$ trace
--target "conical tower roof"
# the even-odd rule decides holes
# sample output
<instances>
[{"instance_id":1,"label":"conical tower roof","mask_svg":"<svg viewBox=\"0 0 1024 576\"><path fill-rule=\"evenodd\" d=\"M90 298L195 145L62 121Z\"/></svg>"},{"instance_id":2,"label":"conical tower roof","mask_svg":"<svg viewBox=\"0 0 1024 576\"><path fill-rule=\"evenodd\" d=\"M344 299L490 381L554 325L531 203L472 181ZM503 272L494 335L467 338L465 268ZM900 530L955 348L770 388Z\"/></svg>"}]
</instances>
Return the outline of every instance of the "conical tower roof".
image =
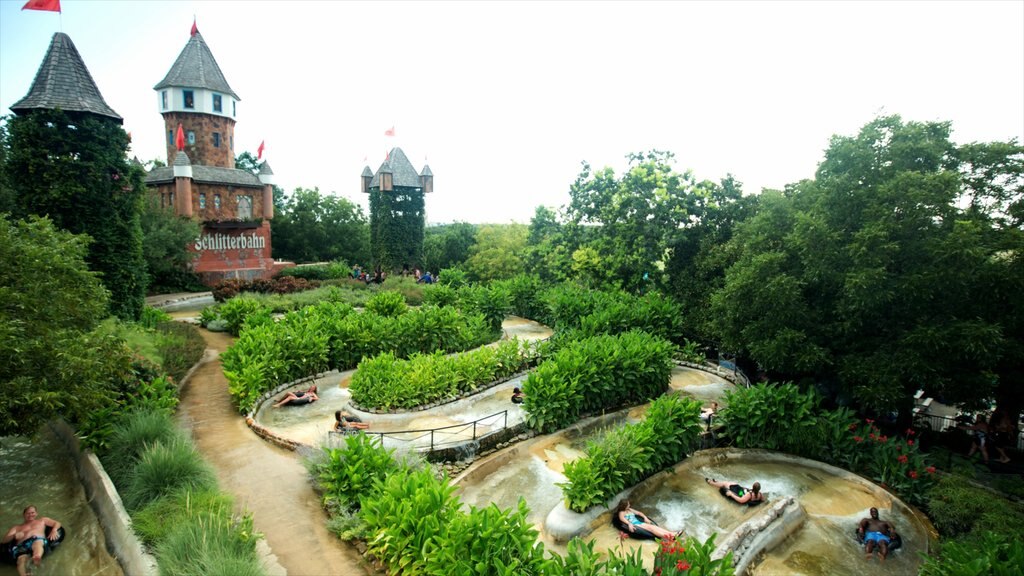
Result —
<instances>
[{"instance_id":1,"label":"conical tower roof","mask_svg":"<svg viewBox=\"0 0 1024 576\"><path fill-rule=\"evenodd\" d=\"M197 31L192 35L168 73L163 80L154 87L154 91L169 87L195 88L206 89L231 95L236 100L241 100L235 92L230 87L209 48L203 39L202 35Z\"/></svg>"},{"instance_id":2,"label":"conical tower roof","mask_svg":"<svg viewBox=\"0 0 1024 576\"><path fill-rule=\"evenodd\" d=\"M393 173L393 186L417 188L421 187L419 175L401 148L395 147L390 152L387 158L381 165L371 181L369 187L374 188L380 186L380 173L385 171Z\"/></svg>"},{"instance_id":3,"label":"conical tower roof","mask_svg":"<svg viewBox=\"0 0 1024 576\"><path fill-rule=\"evenodd\" d=\"M35 109L59 109L67 111L86 112L112 118L121 123L122 119L105 101L70 37L63 33L59 32L54 35L46 55L26 96L11 106L11 110L19 114Z\"/></svg>"}]
</instances>

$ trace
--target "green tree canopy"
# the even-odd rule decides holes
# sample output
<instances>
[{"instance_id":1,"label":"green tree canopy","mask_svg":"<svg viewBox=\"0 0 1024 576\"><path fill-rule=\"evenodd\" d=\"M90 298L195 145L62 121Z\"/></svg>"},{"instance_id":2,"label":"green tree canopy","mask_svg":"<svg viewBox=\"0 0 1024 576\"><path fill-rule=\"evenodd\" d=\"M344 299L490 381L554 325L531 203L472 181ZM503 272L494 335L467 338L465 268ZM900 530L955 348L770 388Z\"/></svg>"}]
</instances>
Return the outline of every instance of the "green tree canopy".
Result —
<instances>
[{"instance_id":1,"label":"green tree canopy","mask_svg":"<svg viewBox=\"0 0 1024 576\"><path fill-rule=\"evenodd\" d=\"M201 283L189 267L197 254L188 250L188 245L200 236L200 224L194 220L177 216L171 207L161 207L158 196L151 195L143 200L143 209L140 217L144 241L143 250L149 284L148 289L152 292L174 292L190 288Z\"/></svg>"},{"instance_id":2,"label":"green tree canopy","mask_svg":"<svg viewBox=\"0 0 1024 576\"><path fill-rule=\"evenodd\" d=\"M526 246L528 231L527 226L520 224L508 224L498 225L481 225L477 234L477 241L471 249L471 254L465 265L468 273L476 280L481 282L511 278L524 272L524 261L522 257Z\"/></svg>"},{"instance_id":3,"label":"green tree canopy","mask_svg":"<svg viewBox=\"0 0 1024 576\"><path fill-rule=\"evenodd\" d=\"M341 260L351 263L367 263L369 256L369 230L367 221L361 207L342 197L321 194L318 188L308 189L296 188L292 195L287 197L282 210L276 214L272 225L273 235L273 251L275 256L300 263Z\"/></svg>"},{"instance_id":4,"label":"green tree canopy","mask_svg":"<svg viewBox=\"0 0 1024 576\"><path fill-rule=\"evenodd\" d=\"M1009 144L984 162L990 178L971 181L977 169L966 169L959 149L949 140L950 124L905 122L896 115L872 120L855 137L834 136L814 179L762 195L758 215L739 225L728 249L735 251L736 262L727 269L724 286L712 295L713 326L724 347L743 351L765 368L787 379L806 375L835 388L837 395L877 410L907 407L914 391L920 388L951 401L979 403L996 392L1000 359L1014 346L1002 307L1019 309L1021 304L1008 302L1010 287L1021 283L1008 275L1021 253L1019 238L997 233L995 207L1008 207L1019 201L1020 187L1013 192L1014 171L1005 168L1019 165L1022 148ZM965 202L972 208L964 211L965 200L980 195L989 200ZM980 182L997 183L998 190L985 190Z\"/></svg>"},{"instance_id":5,"label":"green tree canopy","mask_svg":"<svg viewBox=\"0 0 1024 576\"><path fill-rule=\"evenodd\" d=\"M73 421L105 403L112 378L127 371L129 357L124 345L92 331L106 314L108 295L97 273L89 270L85 261L90 240L88 236L71 234L56 228L49 220L32 217L27 221L13 220L4 214L0 219L0 258L5 263L0 269L0 390L0 436L35 433L41 424L59 415Z\"/></svg>"},{"instance_id":6,"label":"green tree canopy","mask_svg":"<svg viewBox=\"0 0 1024 576\"><path fill-rule=\"evenodd\" d=\"M95 240L90 244L88 259L91 268L102 274L101 278L111 295L110 306L113 313L122 318L135 319L141 314L146 284L140 221L141 200L144 190L142 167L127 160L128 135L115 120L86 113L68 113L58 110L36 110L27 114L10 118L4 167L8 184L16 196L14 215L20 217L32 215L48 216L59 227L76 234L87 233Z\"/></svg>"},{"instance_id":7,"label":"green tree canopy","mask_svg":"<svg viewBox=\"0 0 1024 576\"><path fill-rule=\"evenodd\" d=\"M426 227L425 231L424 244L424 262L416 263L422 271L430 271L436 274L441 270L461 266L469 257L471 248L476 242L477 227L471 223L457 222L452 224Z\"/></svg>"}]
</instances>

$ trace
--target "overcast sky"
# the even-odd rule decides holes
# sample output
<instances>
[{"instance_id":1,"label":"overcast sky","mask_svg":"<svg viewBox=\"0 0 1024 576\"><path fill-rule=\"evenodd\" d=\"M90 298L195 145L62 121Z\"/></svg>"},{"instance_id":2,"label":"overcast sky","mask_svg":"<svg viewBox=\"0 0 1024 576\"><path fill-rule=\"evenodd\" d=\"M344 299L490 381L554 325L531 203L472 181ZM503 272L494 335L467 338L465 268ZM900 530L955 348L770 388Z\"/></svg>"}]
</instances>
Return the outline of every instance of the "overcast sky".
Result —
<instances>
[{"instance_id":1,"label":"overcast sky","mask_svg":"<svg viewBox=\"0 0 1024 576\"><path fill-rule=\"evenodd\" d=\"M678 170L692 170L698 179L718 180L731 172L750 194L812 176L832 134L852 134L878 114L901 114L905 120L952 120L955 142L1024 139L1024 1L979 2L504 2L164 1L61 0L63 14L20 10L26 0L0 0L0 112L26 95L55 31L70 35L108 104L124 118L124 128L133 135L132 154L144 161L165 156L163 123L154 86L164 77L188 40L193 18L232 88L240 97L235 135L236 155L266 142L265 156L284 190L318 187L367 206L359 181L363 165L377 170L390 144L401 147L418 171L427 162L435 176L435 192L426 199L429 222L528 223L538 204L556 208L568 203L568 190L583 162L623 170L627 153L658 149L676 153ZM394 125L396 137L383 136Z\"/></svg>"}]
</instances>

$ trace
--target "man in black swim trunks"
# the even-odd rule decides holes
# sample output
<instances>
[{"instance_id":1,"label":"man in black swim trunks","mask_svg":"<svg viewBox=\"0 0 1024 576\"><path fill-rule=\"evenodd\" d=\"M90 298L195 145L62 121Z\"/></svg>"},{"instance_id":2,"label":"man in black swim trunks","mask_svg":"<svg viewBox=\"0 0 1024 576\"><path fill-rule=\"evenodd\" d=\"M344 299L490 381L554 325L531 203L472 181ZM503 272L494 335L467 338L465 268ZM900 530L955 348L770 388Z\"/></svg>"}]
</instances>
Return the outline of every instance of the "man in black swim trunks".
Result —
<instances>
[{"instance_id":1,"label":"man in black swim trunks","mask_svg":"<svg viewBox=\"0 0 1024 576\"><path fill-rule=\"evenodd\" d=\"M891 524L886 521L880 521L877 507L871 507L869 513L871 517L862 519L857 530L859 536L863 539L867 559L871 560L876 544L880 554L880 560L884 561L887 555L890 542L893 537L893 528Z\"/></svg>"},{"instance_id":2,"label":"man in black swim trunks","mask_svg":"<svg viewBox=\"0 0 1024 576\"><path fill-rule=\"evenodd\" d=\"M47 542L46 534L48 529L52 530L54 535L61 526L60 522L47 517L39 518L35 505L30 505L23 510L24 523L12 527L6 534L0 543L6 544L13 541L19 548L23 548L26 552L17 557L17 568L19 576L26 576L30 573L27 568L30 550L33 564L38 566L44 553Z\"/></svg>"}]
</instances>

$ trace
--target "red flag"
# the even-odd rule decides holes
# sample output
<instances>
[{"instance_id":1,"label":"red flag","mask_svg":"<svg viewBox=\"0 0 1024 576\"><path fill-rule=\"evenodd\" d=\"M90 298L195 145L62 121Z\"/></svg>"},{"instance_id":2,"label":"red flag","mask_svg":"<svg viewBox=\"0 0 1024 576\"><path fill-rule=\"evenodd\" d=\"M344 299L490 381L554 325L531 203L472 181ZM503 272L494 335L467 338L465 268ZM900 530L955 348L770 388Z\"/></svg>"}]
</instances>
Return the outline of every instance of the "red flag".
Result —
<instances>
[{"instance_id":1,"label":"red flag","mask_svg":"<svg viewBox=\"0 0 1024 576\"><path fill-rule=\"evenodd\" d=\"M386 130L384 133L385 136L391 136L391 137L395 136L395 128L393 125L391 128Z\"/></svg>"},{"instance_id":2,"label":"red flag","mask_svg":"<svg viewBox=\"0 0 1024 576\"><path fill-rule=\"evenodd\" d=\"M182 125L181 126L180 122L178 127L175 141L177 150L184 151L185 147L185 137Z\"/></svg>"},{"instance_id":3,"label":"red flag","mask_svg":"<svg viewBox=\"0 0 1024 576\"><path fill-rule=\"evenodd\" d=\"M262 156L265 146L265 141L261 141L261 143L258 148L257 152L258 154L257 158L258 160L262 158Z\"/></svg>"},{"instance_id":4,"label":"red flag","mask_svg":"<svg viewBox=\"0 0 1024 576\"><path fill-rule=\"evenodd\" d=\"M197 33L198 31L196 21L194 17L194 21L192 26L190 35L194 37Z\"/></svg>"},{"instance_id":5,"label":"red flag","mask_svg":"<svg viewBox=\"0 0 1024 576\"><path fill-rule=\"evenodd\" d=\"M61 12L60 0L30 0L23 6L22 10L29 10L50 11Z\"/></svg>"}]
</instances>

